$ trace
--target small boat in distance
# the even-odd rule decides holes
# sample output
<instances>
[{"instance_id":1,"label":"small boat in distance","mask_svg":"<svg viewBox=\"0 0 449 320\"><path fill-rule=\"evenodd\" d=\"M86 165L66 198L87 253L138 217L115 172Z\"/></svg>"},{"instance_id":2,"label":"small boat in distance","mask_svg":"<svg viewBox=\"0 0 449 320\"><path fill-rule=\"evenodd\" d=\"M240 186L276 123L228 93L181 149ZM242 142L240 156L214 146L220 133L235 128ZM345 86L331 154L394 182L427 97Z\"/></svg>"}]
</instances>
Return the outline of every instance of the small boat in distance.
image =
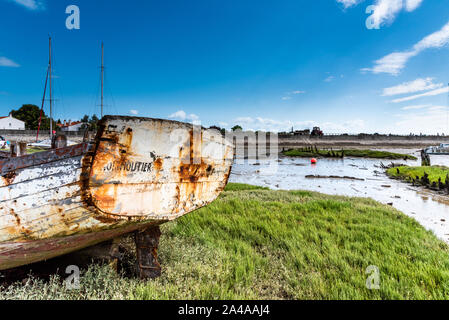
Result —
<instances>
[{"instance_id":1,"label":"small boat in distance","mask_svg":"<svg viewBox=\"0 0 449 320\"><path fill-rule=\"evenodd\" d=\"M449 144L441 144L438 146L432 146L425 149L425 153L427 154L434 155L449 155Z\"/></svg>"}]
</instances>

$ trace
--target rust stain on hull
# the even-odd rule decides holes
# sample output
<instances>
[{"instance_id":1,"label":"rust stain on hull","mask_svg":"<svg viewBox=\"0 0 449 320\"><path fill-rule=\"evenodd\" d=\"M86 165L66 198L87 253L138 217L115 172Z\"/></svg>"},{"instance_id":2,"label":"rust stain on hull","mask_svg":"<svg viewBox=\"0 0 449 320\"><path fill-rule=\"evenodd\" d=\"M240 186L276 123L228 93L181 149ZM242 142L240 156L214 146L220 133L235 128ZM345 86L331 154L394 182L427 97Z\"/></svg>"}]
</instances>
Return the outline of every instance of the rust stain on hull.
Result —
<instances>
[{"instance_id":1,"label":"rust stain on hull","mask_svg":"<svg viewBox=\"0 0 449 320\"><path fill-rule=\"evenodd\" d=\"M213 142L204 138L203 133L204 129L196 130L190 125L176 122L156 120L143 121L138 118L133 118L128 121L109 119L102 125L103 133L98 138L98 145L90 174L89 189L94 205L102 212L110 217L134 219L156 219L160 216L165 216L169 219L176 218L178 212L189 212L212 201L218 196L217 191L225 182L232 161L231 146L223 140L217 146L223 147L224 158L215 159L205 152L203 146L207 146Z\"/></svg>"},{"instance_id":2,"label":"rust stain on hull","mask_svg":"<svg viewBox=\"0 0 449 320\"><path fill-rule=\"evenodd\" d=\"M3 184L8 186L9 185L13 183L16 176L15 172L13 171L7 173L2 176Z\"/></svg>"},{"instance_id":3,"label":"rust stain on hull","mask_svg":"<svg viewBox=\"0 0 449 320\"><path fill-rule=\"evenodd\" d=\"M224 188L228 180L233 158L232 145L221 137L214 137L203 128L195 128L189 124L166 120L131 117L115 117L107 116L101 120L96 137L92 142L21 157L0 160L0 266L0 270L46 259L104 241L109 238L148 226L161 224L179 217L213 201Z\"/></svg>"}]
</instances>

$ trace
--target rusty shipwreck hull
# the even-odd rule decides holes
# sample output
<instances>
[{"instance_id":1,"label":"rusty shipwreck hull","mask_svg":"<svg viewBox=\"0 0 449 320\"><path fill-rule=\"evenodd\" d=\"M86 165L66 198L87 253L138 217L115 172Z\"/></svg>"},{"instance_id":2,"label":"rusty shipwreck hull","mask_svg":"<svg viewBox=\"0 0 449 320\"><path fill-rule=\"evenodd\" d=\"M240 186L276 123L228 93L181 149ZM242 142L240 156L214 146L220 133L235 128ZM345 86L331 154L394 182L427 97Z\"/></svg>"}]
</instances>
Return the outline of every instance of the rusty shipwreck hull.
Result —
<instances>
[{"instance_id":1,"label":"rusty shipwreck hull","mask_svg":"<svg viewBox=\"0 0 449 320\"><path fill-rule=\"evenodd\" d=\"M0 270L11 268L47 259L84 248L133 231L170 221L212 202L226 186L233 161L233 150L232 143L224 139L218 131L210 130L180 122L147 118L106 116L100 122L95 140L77 145L24 156L0 160Z\"/></svg>"}]
</instances>

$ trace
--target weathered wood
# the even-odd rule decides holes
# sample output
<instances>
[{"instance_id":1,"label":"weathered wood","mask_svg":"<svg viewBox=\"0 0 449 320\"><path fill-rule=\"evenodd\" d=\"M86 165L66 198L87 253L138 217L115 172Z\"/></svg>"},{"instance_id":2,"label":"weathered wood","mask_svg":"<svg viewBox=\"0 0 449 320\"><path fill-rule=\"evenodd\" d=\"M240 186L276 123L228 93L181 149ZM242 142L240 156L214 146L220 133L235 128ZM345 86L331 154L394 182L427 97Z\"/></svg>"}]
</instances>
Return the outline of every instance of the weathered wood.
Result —
<instances>
[{"instance_id":1,"label":"weathered wood","mask_svg":"<svg viewBox=\"0 0 449 320\"><path fill-rule=\"evenodd\" d=\"M420 165L425 166L429 166L431 165L430 161L430 157L429 156L426 152L425 150L421 150L421 156L422 164Z\"/></svg>"},{"instance_id":2,"label":"weathered wood","mask_svg":"<svg viewBox=\"0 0 449 320\"><path fill-rule=\"evenodd\" d=\"M140 230L135 232L135 238L137 261L137 270L138 274L141 279L151 279L159 277L161 274L161 267L158 260L157 249L158 251L159 240L161 233L160 229L157 225L156 227L151 227L144 230Z\"/></svg>"},{"instance_id":3,"label":"weathered wood","mask_svg":"<svg viewBox=\"0 0 449 320\"><path fill-rule=\"evenodd\" d=\"M20 157L0 160L0 270L46 259L77 250L149 226L155 226L177 218L209 203L215 199L227 184L233 160L233 146L220 135L215 135L203 128L194 128L190 125L178 122L144 118L120 117L105 117L101 122L95 141Z\"/></svg>"},{"instance_id":4,"label":"weathered wood","mask_svg":"<svg viewBox=\"0 0 449 320\"><path fill-rule=\"evenodd\" d=\"M54 135L52 139L51 146L52 149L56 149L63 148L67 147L67 138L65 135L59 134L58 135Z\"/></svg>"},{"instance_id":5,"label":"weathered wood","mask_svg":"<svg viewBox=\"0 0 449 320\"><path fill-rule=\"evenodd\" d=\"M75 145L64 148L41 152L36 153L29 155L21 157L13 158L9 158L0 160L0 175L3 176L9 173L18 169L21 169L52 162L83 155L87 152L89 145L86 143Z\"/></svg>"}]
</instances>

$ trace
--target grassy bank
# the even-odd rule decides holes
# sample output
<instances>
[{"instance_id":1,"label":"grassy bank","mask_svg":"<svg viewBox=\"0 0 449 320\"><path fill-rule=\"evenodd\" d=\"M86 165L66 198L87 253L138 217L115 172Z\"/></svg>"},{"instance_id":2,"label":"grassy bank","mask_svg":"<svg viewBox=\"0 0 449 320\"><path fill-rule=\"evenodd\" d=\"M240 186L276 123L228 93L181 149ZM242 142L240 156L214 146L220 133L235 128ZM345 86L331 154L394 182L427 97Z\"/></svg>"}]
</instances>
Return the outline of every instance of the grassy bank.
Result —
<instances>
[{"instance_id":1,"label":"grassy bank","mask_svg":"<svg viewBox=\"0 0 449 320\"><path fill-rule=\"evenodd\" d=\"M323 150L319 150L291 149L293 150L284 151L283 155L287 156L296 157L342 157L343 155L346 157L360 157L364 158L387 159L393 159L416 160L417 158L411 155L405 154L394 153L385 151L369 150L362 150L352 149L335 151Z\"/></svg>"},{"instance_id":2,"label":"grassy bank","mask_svg":"<svg viewBox=\"0 0 449 320\"><path fill-rule=\"evenodd\" d=\"M27 148L27 152L28 154L32 154L40 152L46 151L45 149L37 148Z\"/></svg>"},{"instance_id":3,"label":"grassy bank","mask_svg":"<svg viewBox=\"0 0 449 320\"><path fill-rule=\"evenodd\" d=\"M449 168L444 166L417 167L408 167L404 166L404 167L391 168L387 170L387 174L392 177L398 178L412 182L413 181L421 181L426 173L430 184L439 182L439 178L442 183L446 183L446 178L449 173Z\"/></svg>"},{"instance_id":4,"label":"grassy bank","mask_svg":"<svg viewBox=\"0 0 449 320\"><path fill-rule=\"evenodd\" d=\"M331 196L305 191L280 191L266 190L244 185L229 184L226 190L215 202L204 208L163 226L159 255L163 270L162 278L144 283L133 278L115 275L107 266L93 265L81 275L81 289L72 291L64 289L57 277L48 282L36 279L14 285L0 291L0 298L119 299L449 299L449 251L448 246L422 227L414 220L388 206L366 199ZM368 290L364 284L368 276L365 271L369 265L376 265L380 271L380 290Z\"/></svg>"},{"instance_id":5,"label":"grassy bank","mask_svg":"<svg viewBox=\"0 0 449 320\"><path fill-rule=\"evenodd\" d=\"M45 149L37 148L28 147L27 150L27 154L34 154L34 153L46 151ZM10 153L10 149L9 148L7 149L3 149L2 151Z\"/></svg>"}]
</instances>

